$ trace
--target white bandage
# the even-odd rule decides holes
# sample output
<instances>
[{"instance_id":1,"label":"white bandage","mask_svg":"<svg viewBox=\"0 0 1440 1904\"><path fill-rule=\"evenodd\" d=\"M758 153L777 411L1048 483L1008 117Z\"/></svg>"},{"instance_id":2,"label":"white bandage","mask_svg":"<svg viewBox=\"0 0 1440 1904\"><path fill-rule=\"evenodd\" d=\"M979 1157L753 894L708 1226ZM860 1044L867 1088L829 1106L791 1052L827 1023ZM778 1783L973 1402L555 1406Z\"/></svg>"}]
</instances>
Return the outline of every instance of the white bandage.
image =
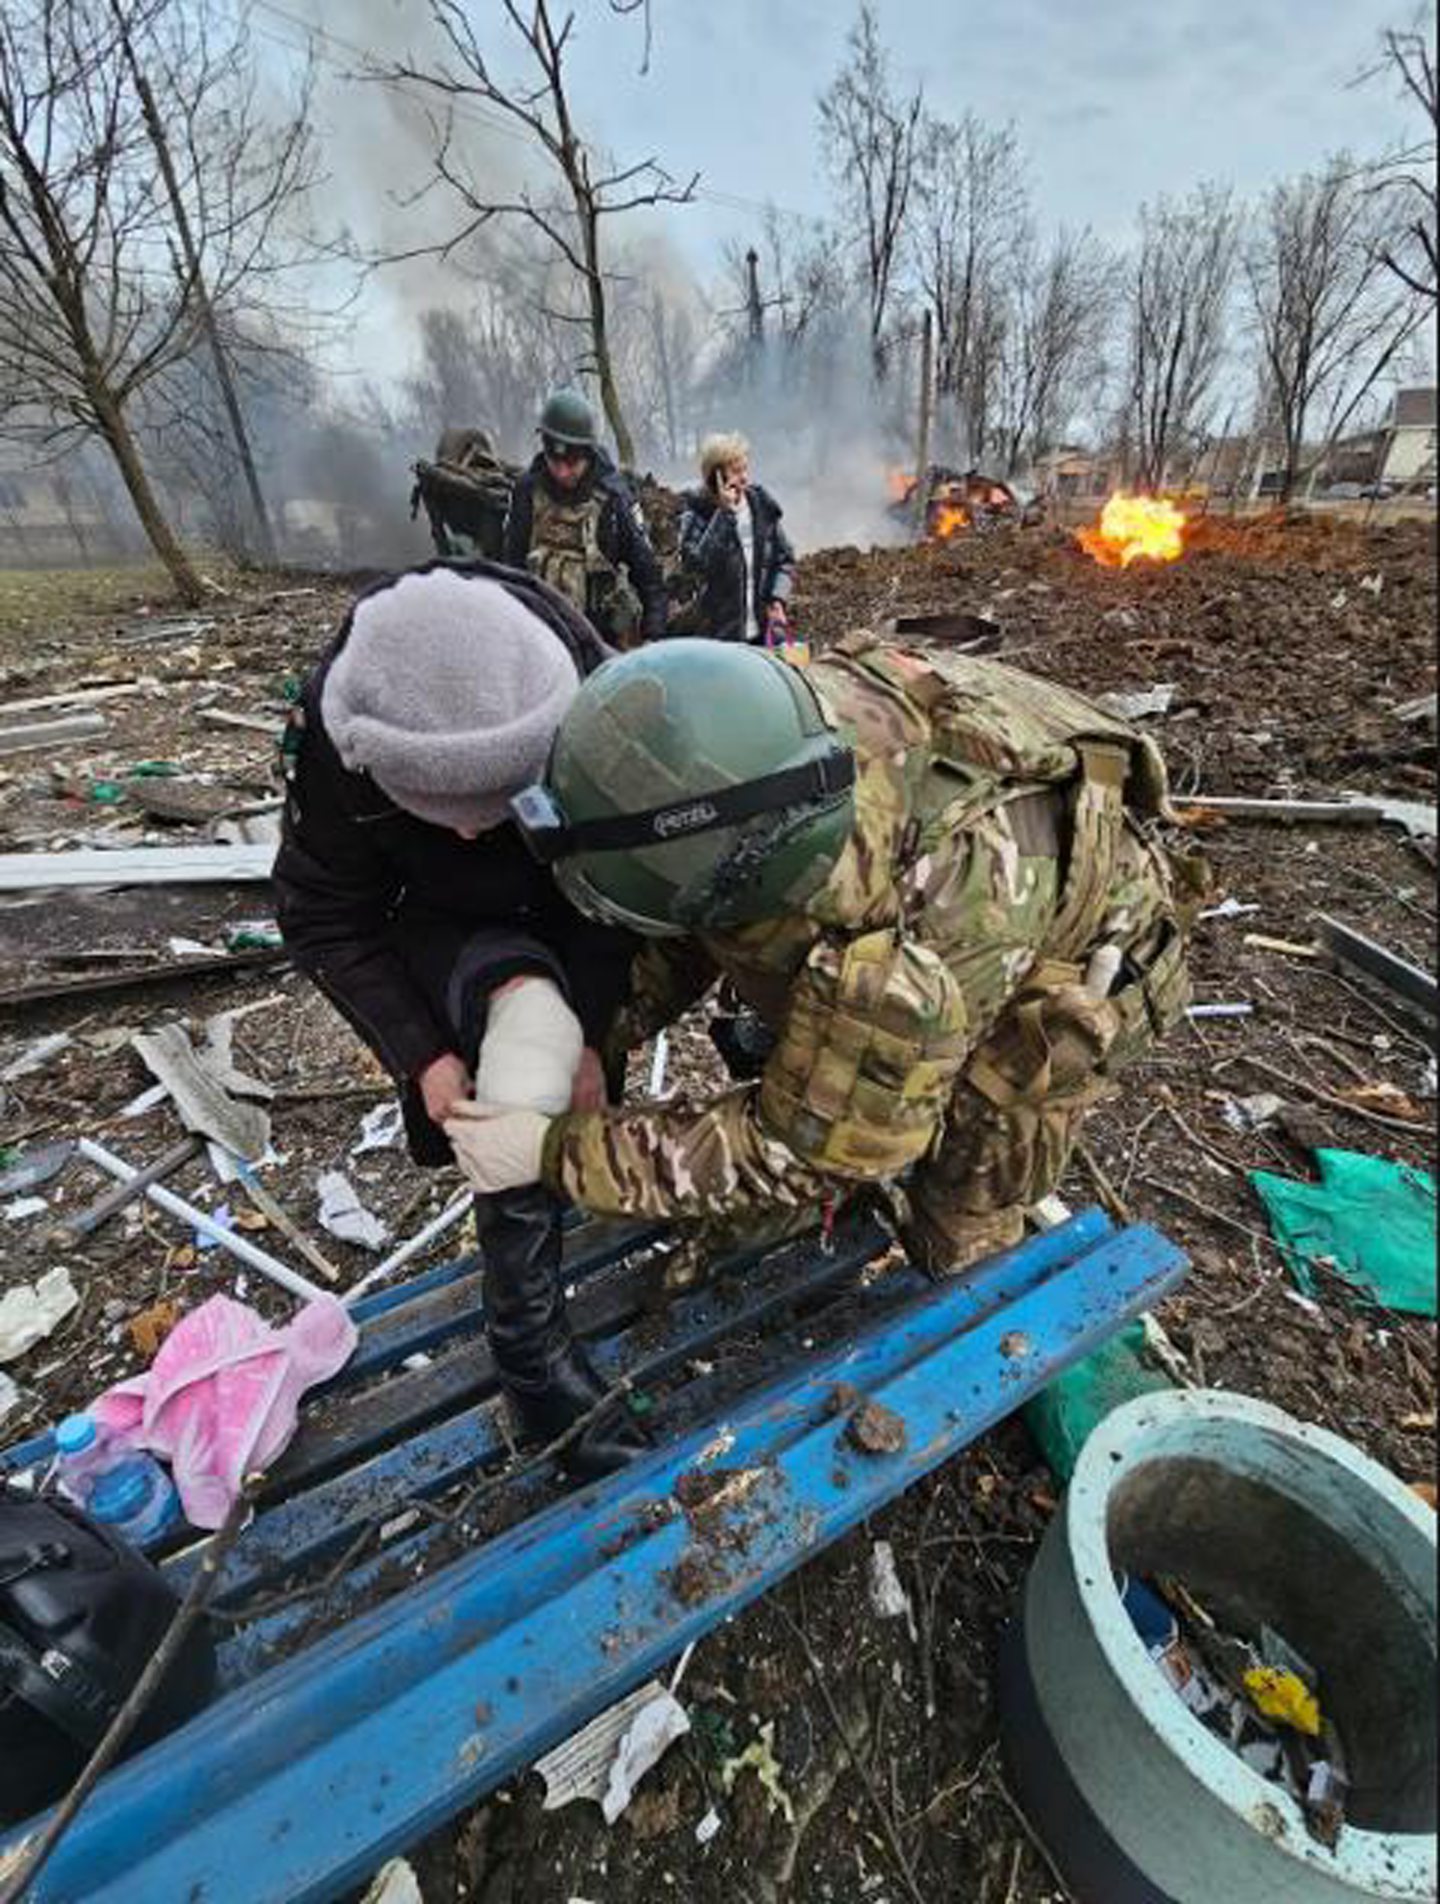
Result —
<instances>
[{"instance_id":1,"label":"white bandage","mask_svg":"<svg viewBox=\"0 0 1440 1904\"><path fill-rule=\"evenodd\" d=\"M555 1115L569 1108L575 1074L585 1044L581 1024L555 984L545 977L528 977L504 990L490 1003L485 1031L480 1046L474 1093L476 1101L489 1106L524 1108Z\"/></svg>"}]
</instances>

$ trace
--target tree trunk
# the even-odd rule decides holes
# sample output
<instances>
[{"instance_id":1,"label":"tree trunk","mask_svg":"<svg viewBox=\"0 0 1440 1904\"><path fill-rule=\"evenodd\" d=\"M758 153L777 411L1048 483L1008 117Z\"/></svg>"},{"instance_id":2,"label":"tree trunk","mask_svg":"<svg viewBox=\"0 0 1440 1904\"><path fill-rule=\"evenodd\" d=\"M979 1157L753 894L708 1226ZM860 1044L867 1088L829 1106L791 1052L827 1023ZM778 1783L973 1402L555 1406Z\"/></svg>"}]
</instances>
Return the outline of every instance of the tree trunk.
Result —
<instances>
[{"instance_id":1,"label":"tree trunk","mask_svg":"<svg viewBox=\"0 0 1440 1904\"><path fill-rule=\"evenodd\" d=\"M94 404L99 430L112 454L140 522L155 553L171 577L178 596L186 606L197 606L204 601L204 592L198 576L162 512L141 461L137 445L122 412L108 391L95 397Z\"/></svg>"},{"instance_id":2,"label":"tree trunk","mask_svg":"<svg viewBox=\"0 0 1440 1904\"><path fill-rule=\"evenodd\" d=\"M587 210L581 192L572 182L584 236L585 277L590 314L591 341L602 404L615 441L617 459L622 469L633 470L635 458L634 444L621 405L609 349L605 290L598 255L598 235L594 210Z\"/></svg>"}]
</instances>

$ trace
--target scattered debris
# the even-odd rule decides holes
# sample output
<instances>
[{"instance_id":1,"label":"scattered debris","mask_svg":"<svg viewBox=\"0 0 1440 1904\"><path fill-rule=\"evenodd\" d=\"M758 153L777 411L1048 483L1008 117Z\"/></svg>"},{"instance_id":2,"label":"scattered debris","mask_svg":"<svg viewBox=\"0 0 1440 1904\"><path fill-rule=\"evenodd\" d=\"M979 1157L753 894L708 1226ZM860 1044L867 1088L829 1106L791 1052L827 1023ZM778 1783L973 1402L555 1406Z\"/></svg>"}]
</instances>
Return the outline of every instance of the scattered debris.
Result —
<instances>
[{"instance_id":1,"label":"scattered debris","mask_svg":"<svg viewBox=\"0 0 1440 1904\"><path fill-rule=\"evenodd\" d=\"M1133 692L1102 692L1094 697L1097 704L1120 719L1133 720L1168 712L1174 701L1178 689L1175 683L1161 683L1148 690Z\"/></svg>"},{"instance_id":2,"label":"scattered debris","mask_svg":"<svg viewBox=\"0 0 1440 1904\"><path fill-rule=\"evenodd\" d=\"M0 757L41 749L47 749L85 739L93 739L106 731L107 721L103 714L92 712L72 715L44 722L36 722L0 727Z\"/></svg>"},{"instance_id":3,"label":"scattered debris","mask_svg":"<svg viewBox=\"0 0 1440 1904\"><path fill-rule=\"evenodd\" d=\"M470 1192L464 1191L380 1264L371 1270L345 1293L344 1300L353 1304L378 1283L420 1255L470 1214L473 1208L473 1198Z\"/></svg>"},{"instance_id":4,"label":"scattered debris","mask_svg":"<svg viewBox=\"0 0 1440 1904\"><path fill-rule=\"evenodd\" d=\"M0 1085L13 1083L42 1069L54 1057L69 1047L72 1041L67 1033L52 1033L37 1039L0 1071Z\"/></svg>"},{"instance_id":5,"label":"scattered debris","mask_svg":"<svg viewBox=\"0 0 1440 1904\"><path fill-rule=\"evenodd\" d=\"M62 1140L49 1144L31 1148L0 1172L0 1195L17 1195L34 1189L58 1175L75 1153L74 1141Z\"/></svg>"},{"instance_id":6,"label":"scattered debris","mask_svg":"<svg viewBox=\"0 0 1440 1904\"><path fill-rule=\"evenodd\" d=\"M751 1769L759 1781L766 1798L767 1808L772 1814L779 1813L792 1828L795 1823L794 1805L782 1782L782 1770L775 1756L773 1743L774 1721L769 1720L759 1727L757 1735L741 1753L724 1761L720 1768L723 1789L728 1794L732 1792L737 1778L742 1770Z\"/></svg>"},{"instance_id":7,"label":"scattered debris","mask_svg":"<svg viewBox=\"0 0 1440 1904\"><path fill-rule=\"evenodd\" d=\"M125 1326L134 1348L146 1363L153 1361L162 1342L180 1320L181 1312L176 1304L168 1300L161 1300L128 1319Z\"/></svg>"},{"instance_id":8,"label":"scattered debris","mask_svg":"<svg viewBox=\"0 0 1440 1904\"><path fill-rule=\"evenodd\" d=\"M319 1200L319 1222L328 1232L342 1240L376 1252L382 1247L390 1235L387 1226L362 1204L356 1191L345 1175L338 1171L328 1171L319 1176L316 1187Z\"/></svg>"},{"instance_id":9,"label":"scattered debris","mask_svg":"<svg viewBox=\"0 0 1440 1904\"><path fill-rule=\"evenodd\" d=\"M2 1214L5 1221L9 1223L15 1223L45 1212L49 1206L45 1197L32 1196L15 1199L5 1206Z\"/></svg>"},{"instance_id":10,"label":"scattered debris","mask_svg":"<svg viewBox=\"0 0 1440 1904\"><path fill-rule=\"evenodd\" d=\"M599 1804L607 1824L613 1824L626 1808L638 1784L671 1744L690 1730L689 1717L670 1691L653 1679L611 1707L535 1763L535 1768L546 1785L543 1809L552 1811L583 1797Z\"/></svg>"},{"instance_id":11,"label":"scattered debris","mask_svg":"<svg viewBox=\"0 0 1440 1904\"><path fill-rule=\"evenodd\" d=\"M1338 963L1378 983L1409 1004L1418 1007L1433 1019L1440 1013L1436 977L1326 913L1317 917L1323 944Z\"/></svg>"},{"instance_id":12,"label":"scattered debris","mask_svg":"<svg viewBox=\"0 0 1440 1904\"><path fill-rule=\"evenodd\" d=\"M33 1285L22 1283L12 1287L0 1298L0 1363L13 1362L50 1334L79 1305L80 1297L72 1282L69 1268L61 1264L46 1272Z\"/></svg>"},{"instance_id":13,"label":"scattered debris","mask_svg":"<svg viewBox=\"0 0 1440 1904\"><path fill-rule=\"evenodd\" d=\"M1256 914L1262 910L1258 902L1244 903L1232 897L1228 897L1215 906L1201 910L1197 915L1197 920L1228 919Z\"/></svg>"},{"instance_id":14,"label":"scattered debris","mask_svg":"<svg viewBox=\"0 0 1440 1904\"><path fill-rule=\"evenodd\" d=\"M0 1425L19 1403L21 1391L11 1377L0 1369Z\"/></svg>"},{"instance_id":15,"label":"scattered debris","mask_svg":"<svg viewBox=\"0 0 1440 1904\"><path fill-rule=\"evenodd\" d=\"M1304 945L1294 941L1254 932L1244 934L1242 943L1250 948L1308 959L1321 957L1321 949L1313 945Z\"/></svg>"},{"instance_id":16,"label":"scattered debris","mask_svg":"<svg viewBox=\"0 0 1440 1904\"><path fill-rule=\"evenodd\" d=\"M361 1900L359 1904L426 1904L412 1865L403 1858L393 1858L383 1865Z\"/></svg>"},{"instance_id":17,"label":"scattered debris","mask_svg":"<svg viewBox=\"0 0 1440 1904\"><path fill-rule=\"evenodd\" d=\"M134 846L115 849L73 849L65 851L0 855L0 891L42 891L67 887L106 888L161 883L224 883L268 879L274 862L274 844L264 843L256 845Z\"/></svg>"},{"instance_id":18,"label":"scattered debris","mask_svg":"<svg viewBox=\"0 0 1440 1904\"><path fill-rule=\"evenodd\" d=\"M252 1163L264 1155L270 1140L270 1118L262 1108L233 1094L237 1088L245 1088L249 1095L270 1095L268 1087L235 1071L229 1057L229 1034L219 1018L210 1022L206 1049L197 1053L183 1027L174 1022L147 1033L137 1033L130 1041L147 1068L168 1091L186 1128L215 1140L243 1161Z\"/></svg>"},{"instance_id":19,"label":"scattered debris","mask_svg":"<svg viewBox=\"0 0 1440 1904\"><path fill-rule=\"evenodd\" d=\"M863 1402L851 1415L847 1424L847 1439L860 1452L874 1456L899 1454L907 1446L907 1434L904 1420L889 1408L872 1400Z\"/></svg>"},{"instance_id":20,"label":"scattered debris","mask_svg":"<svg viewBox=\"0 0 1440 1904\"><path fill-rule=\"evenodd\" d=\"M1023 1406L1022 1417L1042 1457L1057 1482L1068 1483L1082 1447L1094 1427L1115 1408L1137 1396L1174 1386L1169 1377L1150 1364L1147 1355L1147 1336L1143 1317L1128 1325L1090 1355L1073 1364Z\"/></svg>"},{"instance_id":21,"label":"scattered debris","mask_svg":"<svg viewBox=\"0 0 1440 1904\"><path fill-rule=\"evenodd\" d=\"M888 1541L878 1540L872 1544L869 1561L868 1578L870 1604L873 1611L881 1619L905 1619L912 1642L918 1638L911 1600L899 1578L893 1548Z\"/></svg>"},{"instance_id":22,"label":"scattered debris","mask_svg":"<svg viewBox=\"0 0 1440 1904\"><path fill-rule=\"evenodd\" d=\"M1187 1016L1192 1019L1224 1019L1250 1017L1255 1011L1254 1003L1247 1001L1219 1002L1193 1004L1187 1007Z\"/></svg>"},{"instance_id":23,"label":"scattered debris","mask_svg":"<svg viewBox=\"0 0 1440 1904\"><path fill-rule=\"evenodd\" d=\"M697 1844L704 1845L711 1841L718 1833L721 1827L721 1819L715 1808L711 1806L695 1826L694 1835Z\"/></svg>"},{"instance_id":24,"label":"scattered debris","mask_svg":"<svg viewBox=\"0 0 1440 1904\"><path fill-rule=\"evenodd\" d=\"M1432 1317L1436 1316L1436 1191L1433 1177L1420 1169L1360 1153L1320 1147L1314 1154L1322 1177L1318 1185L1254 1170L1249 1176L1264 1205L1282 1257L1299 1288L1312 1298L1319 1293L1314 1271L1322 1265L1363 1297L1387 1309Z\"/></svg>"},{"instance_id":25,"label":"scattered debris","mask_svg":"<svg viewBox=\"0 0 1440 1904\"><path fill-rule=\"evenodd\" d=\"M403 1133L403 1111L398 1101L392 1100L376 1106L362 1117L360 1135L349 1151L350 1157L357 1157L373 1150L394 1148Z\"/></svg>"}]
</instances>

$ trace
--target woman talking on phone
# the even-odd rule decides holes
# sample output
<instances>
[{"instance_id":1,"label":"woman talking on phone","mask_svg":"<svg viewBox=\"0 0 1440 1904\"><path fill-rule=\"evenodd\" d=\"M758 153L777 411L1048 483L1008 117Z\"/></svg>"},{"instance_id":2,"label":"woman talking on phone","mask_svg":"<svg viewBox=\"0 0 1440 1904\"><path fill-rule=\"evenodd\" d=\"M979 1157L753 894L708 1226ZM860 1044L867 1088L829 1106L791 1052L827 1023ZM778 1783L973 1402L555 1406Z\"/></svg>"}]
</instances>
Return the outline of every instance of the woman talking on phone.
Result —
<instances>
[{"instance_id":1,"label":"woman talking on phone","mask_svg":"<svg viewBox=\"0 0 1440 1904\"><path fill-rule=\"evenodd\" d=\"M694 633L718 639L773 644L784 639L795 556L781 523L782 510L772 496L750 478L749 445L739 434L716 434L703 441L700 456L702 485L687 492L680 527L680 553L684 568L702 579Z\"/></svg>"}]
</instances>

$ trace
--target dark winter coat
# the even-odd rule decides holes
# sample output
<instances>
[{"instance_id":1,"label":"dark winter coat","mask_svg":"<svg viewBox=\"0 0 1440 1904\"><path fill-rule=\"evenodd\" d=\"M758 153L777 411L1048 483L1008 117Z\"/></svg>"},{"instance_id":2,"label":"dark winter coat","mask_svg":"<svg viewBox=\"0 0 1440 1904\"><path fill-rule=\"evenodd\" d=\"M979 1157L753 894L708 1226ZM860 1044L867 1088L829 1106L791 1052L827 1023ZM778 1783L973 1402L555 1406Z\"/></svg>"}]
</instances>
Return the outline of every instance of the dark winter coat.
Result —
<instances>
[{"instance_id":1,"label":"dark winter coat","mask_svg":"<svg viewBox=\"0 0 1440 1904\"><path fill-rule=\"evenodd\" d=\"M703 578L695 633L717 639L738 640L745 638L744 557L735 513L722 505L713 487L698 487L686 493L680 528L680 551L683 568ZM754 555L752 576L753 609L757 630L763 632L767 607L772 601L787 602L791 594L795 553L781 523L781 507L763 487L752 483L747 491L754 527Z\"/></svg>"},{"instance_id":2,"label":"dark winter coat","mask_svg":"<svg viewBox=\"0 0 1440 1904\"><path fill-rule=\"evenodd\" d=\"M562 492L551 485L543 454L539 452L514 486L504 532L504 561L513 568L526 569L532 541L536 485L544 485L556 499L569 506L595 496L601 506L596 539L604 559L625 570L641 604L641 639L656 639L665 632L667 606L664 579L645 527L643 515L622 475L606 453L598 451L585 481L572 492Z\"/></svg>"},{"instance_id":3,"label":"dark winter coat","mask_svg":"<svg viewBox=\"0 0 1440 1904\"><path fill-rule=\"evenodd\" d=\"M571 908L509 822L469 840L396 807L366 773L346 769L325 729L321 703L327 671L349 637L354 605L334 641L305 686L285 738L288 785L281 844L272 876L279 924L293 961L332 1002L406 1090L407 1126L418 1161L445 1162L449 1144L423 1114L413 1082L433 1058L453 1050L473 1064L487 994L506 979L528 971L553 976L567 992L591 1044L599 1044L628 985L628 966L637 942L630 935L593 924ZM430 563L500 581L563 640L583 678L611 654L582 617L534 578L479 560L465 565Z\"/></svg>"}]
</instances>

